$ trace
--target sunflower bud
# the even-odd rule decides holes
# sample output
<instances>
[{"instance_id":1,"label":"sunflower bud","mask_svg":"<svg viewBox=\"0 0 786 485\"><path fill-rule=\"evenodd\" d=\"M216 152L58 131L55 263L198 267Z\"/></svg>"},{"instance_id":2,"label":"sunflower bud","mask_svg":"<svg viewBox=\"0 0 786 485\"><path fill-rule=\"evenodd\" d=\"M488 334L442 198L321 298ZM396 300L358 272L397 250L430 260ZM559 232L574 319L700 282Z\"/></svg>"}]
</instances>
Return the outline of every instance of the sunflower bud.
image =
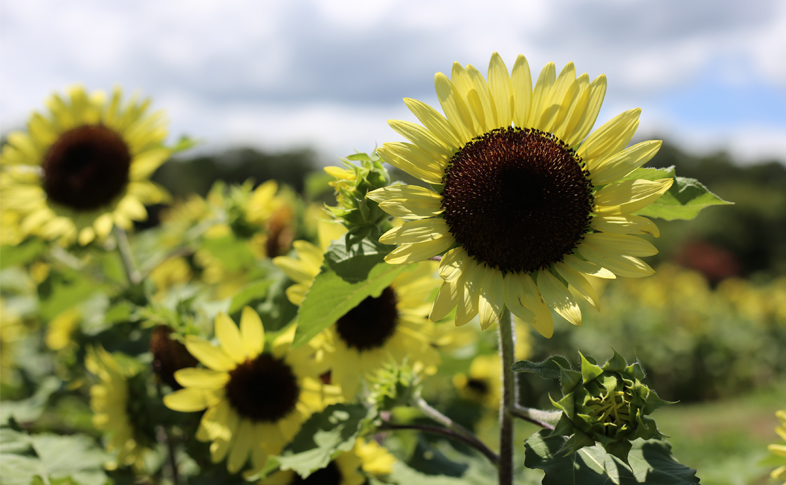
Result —
<instances>
[{"instance_id":1,"label":"sunflower bud","mask_svg":"<svg viewBox=\"0 0 786 485\"><path fill-rule=\"evenodd\" d=\"M420 393L420 375L405 362L400 365L392 362L379 369L370 381L370 394L368 398L369 402L383 410L389 410L399 406L408 406Z\"/></svg>"},{"instance_id":2,"label":"sunflower bud","mask_svg":"<svg viewBox=\"0 0 786 485\"><path fill-rule=\"evenodd\" d=\"M172 338L173 329L164 325L159 325L154 328L151 336L150 347L153 358L153 369L156 375L165 383L175 390L183 388L174 378L174 373L178 370L189 367L195 367L199 362L193 357L182 343Z\"/></svg>"},{"instance_id":3,"label":"sunflower bud","mask_svg":"<svg viewBox=\"0 0 786 485\"><path fill-rule=\"evenodd\" d=\"M564 412L552 435L571 436L563 448L572 453L583 447L600 443L607 452L625 461L631 448L630 441L640 438L651 439L663 436L658 430L655 421L646 416L662 406L673 403L660 399L656 393L640 382L646 375L638 362L629 365L615 350L613 355L603 366L597 366L593 358L586 358L581 354L581 372L561 369L562 399L551 403Z\"/></svg>"},{"instance_id":4,"label":"sunflower bud","mask_svg":"<svg viewBox=\"0 0 786 485\"><path fill-rule=\"evenodd\" d=\"M335 189L338 206L328 208L331 213L342 220L345 226L352 232L361 232L366 233L387 218L387 214L380 209L377 202L366 198L367 193L376 189L387 186L390 182L390 178L379 157L376 153L369 154L358 153L341 160L345 168L332 166L325 168L325 172L336 179L329 184ZM359 161L360 165L352 164Z\"/></svg>"}]
</instances>

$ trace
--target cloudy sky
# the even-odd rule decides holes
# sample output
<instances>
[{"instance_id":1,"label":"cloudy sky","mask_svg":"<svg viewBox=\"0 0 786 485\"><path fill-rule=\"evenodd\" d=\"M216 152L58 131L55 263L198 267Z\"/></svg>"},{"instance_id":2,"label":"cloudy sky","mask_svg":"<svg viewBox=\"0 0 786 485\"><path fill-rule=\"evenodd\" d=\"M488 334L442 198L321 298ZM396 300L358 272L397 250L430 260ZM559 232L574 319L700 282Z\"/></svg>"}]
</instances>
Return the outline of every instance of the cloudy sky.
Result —
<instances>
[{"instance_id":1,"label":"cloudy sky","mask_svg":"<svg viewBox=\"0 0 786 485\"><path fill-rule=\"evenodd\" d=\"M656 0L648 1L513 0L502 2L377 0L373 1L135 0L0 0L0 132L22 126L27 115L51 92L79 82L91 89L107 89L118 84L154 97L155 106L168 110L173 135L188 134L205 142L203 151L241 143L277 150L306 145L316 148L328 160L399 138L386 124L387 118L416 120L406 110L401 98L412 97L437 106L433 82L434 72L449 73L453 61L474 65L485 73L491 52L498 51L511 69L517 53L525 54L535 75L546 62L555 61L558 70L569 60L593 78L604 72L608 77L608 90L599 123L633 106L643 108L639 134L668 138L695 152L726 149L747 163L767 158L786 159L786 0Z\"/></svg>"}]
</instances>

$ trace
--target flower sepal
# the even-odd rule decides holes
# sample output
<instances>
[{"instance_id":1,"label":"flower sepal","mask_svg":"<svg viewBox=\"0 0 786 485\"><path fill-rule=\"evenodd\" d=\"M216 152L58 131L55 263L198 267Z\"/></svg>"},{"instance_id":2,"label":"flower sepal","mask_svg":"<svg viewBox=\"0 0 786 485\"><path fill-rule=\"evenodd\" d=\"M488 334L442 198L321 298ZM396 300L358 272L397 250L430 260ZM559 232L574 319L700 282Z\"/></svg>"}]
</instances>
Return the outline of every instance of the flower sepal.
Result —
<instances>
[{"instance_id":1,"label":"flower sepal","mask_svg":"<svg viewBox=\"0 0 786 485\"><path fill-rule=\"evenodd\" d=\"M338 206L328 206L327 209L345 225L350 232L365 235L374 230L379 231L378 225L386 223L388 215L379 208L379 204L375 201L366 197L367 193L386 186L390 183L390 177L379 156L375 153L368 154L362 153L357 153L340 160L345 168L332 166L325 168L325 172L336 179L329 184L335 189Z\"/></svg>"}]
</instances>

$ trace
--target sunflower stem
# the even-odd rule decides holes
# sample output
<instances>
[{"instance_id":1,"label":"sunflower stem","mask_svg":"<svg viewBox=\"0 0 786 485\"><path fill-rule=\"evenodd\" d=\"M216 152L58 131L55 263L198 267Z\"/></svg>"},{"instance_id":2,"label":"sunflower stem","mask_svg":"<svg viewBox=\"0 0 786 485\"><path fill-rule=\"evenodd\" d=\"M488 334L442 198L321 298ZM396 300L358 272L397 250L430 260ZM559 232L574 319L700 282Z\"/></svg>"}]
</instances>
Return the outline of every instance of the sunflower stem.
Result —
<instances>
[{"instance_id":1,"label":"sunflower stem","mask_svg":"<svg viewBox=\"0 0 786 485\"><path fill-rule=\"evenodd\" d=\"M127 234L124 229L115 225L114 228L115 238L116 236L118 250L120 254L125 272L129 283L133 285L138 284L142 280L141 275L137 267L131 248Z\"/></svg>"},{"instance_id":2,"label":"sunflower stem","mask_svg":"<svg viewBox=\"0 0 786 485\"><path fill-rule=\"evenodd\" d=\"M167 452L169 464L171 471L171 478L174 485L180 485L180 480L178 470L177 461L175 453L174 439L171 434L169 426L164 424L159 426L159 431L163 431L163 434L159 433L158 440L159 442L163 442L167 448ZM163 393L160 382L156 382L156 390L159 400L163 400Z\"/></svg>"},{"instance_id":3,"label":"sunflower stem","mask_svg":"<svg viewBox=\"0 0 786 485\"><path fill-rule=\"evenodd\" d=\"M514 426L512 410L516 407L518 399L514 376L511 367L514 361L515 338L510 311L505 307L499 319L499 347L502 370L502 398L500 402L500 455L498 479L500 485L513 485L513 448Z\"/></svg>"},{"instance_id":4,"label":"sunflower stem","mask_svg":"<svg viewBox=\"0 0 786 485\"><path fill-rule=\"evenodd\" d=\"M422 397L418 397L412 400L418 409L432 419L445 426L461 437L466 441L473 443L474 447L482 451L481 448L489 450L476 435L468 429L457 423L434 408L429 405ZM491 461L496 465L498 459ZM484 451L484 455L489 455Z\"/></svg>"},{"instance_id":5,"label":"sunflower stem","mask_svg":"<svg viewBox=\"0 0 786 485\"><path fill-rule=\"evenodd\" d=\"M497 455L478 439L471 439L451 429L437 426L418 424L397 424L385 422L374 431L379 432L402 430L416 430L428 433L439 434L464 443L477 450L482 454L493 464L497 466L500 457Z\"/></svg>"},{"instance_id":6,"label":"sunflower stem","mask_svg":"<svg viewBox=\"0 0 786 485\"><path fill-rule=\"evenodd\" d=\"M554 424L558 421L562 414L562 412L544 411L532 408L524 407L514 403L509 411L513 416L537 425L545 429L554 430Z\"/></svg>"}]
</instances>

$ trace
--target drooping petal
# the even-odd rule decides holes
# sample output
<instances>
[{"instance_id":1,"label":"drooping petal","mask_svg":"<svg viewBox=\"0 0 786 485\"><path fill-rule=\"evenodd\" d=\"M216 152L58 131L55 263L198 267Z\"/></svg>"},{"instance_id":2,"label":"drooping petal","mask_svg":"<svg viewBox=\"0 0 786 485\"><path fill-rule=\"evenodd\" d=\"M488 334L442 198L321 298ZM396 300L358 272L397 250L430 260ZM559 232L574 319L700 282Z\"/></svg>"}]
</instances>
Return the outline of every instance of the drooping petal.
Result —
<instances>
[{"instance_id":1,"label":"drooping petal","mask_svg":"<svg viewBox=\"0 0 786 485\"><path fill-rule=\"evenodd\" d=\"M513 273L509 273L504 276L503 284L504 286L504 296L505 306L515 315L522 320L534 326L536 319L534 313L526 307L526 294L520 274Z\"/></svg>"},{"instance_id":2,"label":"drooping petal","mask_svg":"<svg viewBox=\"0 0 786 485\"><path fill-rule=\"evenodd\" d=\"M656 224L646 217L628 214L629 215L598 215L592 218L591 223L591 227L600 231L608 233L623 234L645 234L659 237L660 233Z\"/></svg>"},{"instance_id":3,"label":"drooping petal","mask_svg":"<svg viewBox=\"0 0 786 485\"><path fill-rule=\"evenodd\" d=\"M228 471L233 474L239 472L248 459L254 436L255 425L248 419L244 418L241 422L233 442L227 465Z\"/></svg>"},{"instance_id":4,"label":"drooping petal","mask_svg":"<svg viewBox=\"0 0 786 485\"><path fill-rule=\"evenodd\" d=\"M580 326L582 322L581 310L573 297L565 286L553 275L547 270L540 270L538 273L538 279L537 284L544 301L560 315L574 325Z\"/></svg>"},{"instance_id":5,"label":"drooping petal","mask_svg":"<svg viewBox=\"0 0 786 485\"><path fill-rule=\"evenodd\" d=\"M482 283L479 289L478 296L478 311L481 327L484 331L494 323L498 322L504 308L505 297L504 288L504 279L502 273L498 270L491 268L481 268L485 273L482 278Z\"/></svg>"},{"instance_id":6,"label":"drooping petal","mask_svg":"<svg viewBox=\"0 0 786 485\"><path fill-rule=\"evenodd\" d=\"M542 296L535 283L529 274L522 274L520 277L520 282L524 288L526 305L533 313L535 317L535 321L530 323L538 333L549 339L553 334L553 317L550 308L543 299Z\"/></svg>"},{"instance_id":7,"label":"drooping petal","mask_svg":"<svg viewBox=\"0 0 786 485\"><path fill-rule=\"evenodd\" d=\"M632 146L610 156L602 159L591 159L587 166L593 184L597 186L604 185L617 181L626 176L652 159L659 150L662 144L661 140L649 140Z\"/></svg>"},{"instance_id":8,"label":"drooping petal","mask_svg":"<svg viewBox=\"0 0 786 485\"><path fill-rule=\"evenodd\" d=\"M596 212L605 215L631 214L654 202L670 188L673 183L673 179L668 178L652 181L641 179L633 179L607 185L598 191L595 195Z\"/></svg>"},{"instance_id":9,"label":"drooping petal","mask_svg":"<svg viewBox=\"0 0 786 485\"><path fill-rule=\"evenodd\" d=\"M600 300L595 289L589 281L580 273L573 270L565 264L561 262L554 264L554 267L561 277L567 281L571 286L599 311L600 311Z\"/></svg>"},{"instance_id":10,"label":"drooping petal","mask_svg":"<svg viewBox=\"0 0 786 485\"><path fill-rule=\"evenodd\" d=\"M439 321L449 314L451 310L457 307L459 295L459 289L456 282L444 281L433 304L431 312L428 318L433 322Z\"/></svg>"}]
</instances>

